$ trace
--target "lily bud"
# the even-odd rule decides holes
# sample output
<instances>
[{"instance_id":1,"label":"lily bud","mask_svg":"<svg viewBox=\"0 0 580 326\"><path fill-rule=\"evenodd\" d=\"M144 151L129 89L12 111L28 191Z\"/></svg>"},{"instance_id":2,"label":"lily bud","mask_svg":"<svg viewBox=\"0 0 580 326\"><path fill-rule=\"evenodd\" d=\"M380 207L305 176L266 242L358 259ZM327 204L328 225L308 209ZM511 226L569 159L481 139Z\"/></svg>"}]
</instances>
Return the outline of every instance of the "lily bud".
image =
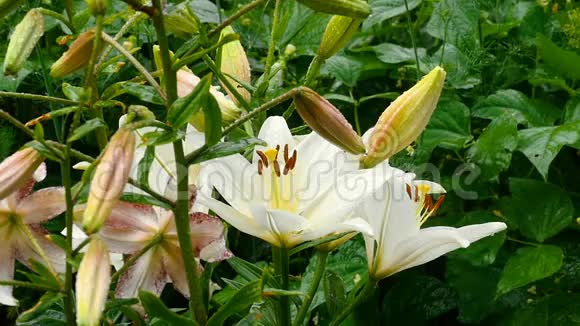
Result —
<instances>
[{"instance_id":1,"label":"lily bud","mask_svg":"<svg viewBox=\"0 0 580 326\"><path fill-rule=\"evenodd\" d=\"M30 55L35 46L44 33L44 17L39 9L31 9L25 16L20 23L16 26L14 31L10 38L4 62L4 73L7 75L16 75Z\"/></svg>"},{"instance_id":2,"label":"lily bud","mask_svg":"<svg viewBox=\"0 0 580 326\"><path fill-rule=\"evenodd\" d=\"M222 122L224 125L228 125L237 119L240 115L241 111L232 100L228 99L225 95L213 87L211 87L210 92L216 100L221 111L222 115ZM184 97L191 93L200 81L199 77L187 70L182 68L177 73L177 79L178 97ZM204 115L201 110L193 116L189 122L200 131L204 131Z\"/></svg>"},{"instance_id":3,"label":"lily bud","mask_svg":"<svg viewBox=\"0 0 580 326\"><path fill-rule=\"evenodd\" d=\"M83 216L83 226L84 230L88 235L97 232L109 216L114 206L120 197L129 177L135 149L135 136L132 130L124 128L120 128L113 136L107 146L100 162L96 168L91 184L86 209Z\"/></svg>"},{"instance_id":4,"label":"lily bud","mask_svg":"<svg viewBox=\"0 0 580 326\"><path fill-rule=\"evenodd\" d=\"M244 99L247 103L251 101L251 95L238 81L248 84L251 84L251 74L250 65L244 49L240 41L236 40L223 45L220 51L221 55L220 66L221 71ZM235 33L232 27L228 26L221 31L220 39L222 39L228 35ZM239 104L234 96L226 86L222 82L222 86L237 105Z\"/></svg>"},{"instance_id":5,"label":"lily bud","mask_svg":"<svg viewBox=\"0 0 580 326\"><path fill-rule=\"evenodd\" d=\"M327 25L319 48L317 53L319 57L325 60L331 57L341 49L351 40L352 36L358 29L363 20L364 19L334 15Z\"/></svg>"},{"instance_id":6,"label":"lily bud","mask_svg":"<svg viewBox=\"0 0 580 326\"><path fill-rule=\"evenodd\" d=\"M86 0L89 9L93 15L104 15L106 12L109 4L109 0Z\"/></svg>"},{"instance_id":7,"label":"lily bud","mask_svg":"<svg viewBox=\"0 0 580 326\"><path fill-rule=\"evenodd\" d=\"M62 78L85 67L89 63L93 47L93 42L95 35L95 30L90 30L79 35L79 37L72 43L70 47L51 67L50 75L55 78Z\"/></svg>"},{"instance_id":8,"label":"lily bud","mask_svg":"<svg viewBox=\"0 0 580 326\"><path fill-rule=\"evenodd\" d=\"M33 177L34 173L42 162L44 161L44 157L33 148L25 148L13 154L0 163L0 200L6 197L23 186Z\"/></svg>"},{"instance_id":9,"label":"lily bud","mask_svg":"<svg viewBox=\"0 0 580 326\"><path fill-rule=\"evenodd\" d=\"M128 108L127 118L126 119L126 123L142 121L147 120L155 120L155 116L154 113L149 110L146 106L140 105L130 105Z\"/></svg>"},{"instance_id":10,"label":"lily bud","mask_svg":"<svg viewBox=\"0 0 580 326\"><path fill-rule=\"evenodd\" d=\"M92 238L88 247L80 264L77 277L76 286L77 322L78 326L99 326L102 313L105 307L111 279L110 270L110 259L108 249L103 241L98 238Z\"/></svg>"},{"instance_id":11,"label":"lily bud","mask_svg":"<svg viewBox=\"0 0 580 326\"><path fill-rule=\"evenodd\" d=\"M0 18L2 18L8 14L19 5L24 1L22 0L0 0Z\"/></svg>"},{"instance_id":12,"label":"lily bud","mask_svg":"<svg viewBox=\"0 0 580 326\"><path fill-rule=\"evenodd\" d=\"M370 168L387 159L410 145L423 131L427 125L436 106L443 87L446 74L445 70L438 66L434 69L410 89L405 92L392 102L389 106L382 114L376 124L369 141L367 155L362 158L362 165L366 168Z\"/></svg>"},{"instance_id":13,"label":"lily bud","mask_svg":"<svg viewBox=\"0 0 580 326\"><path fill-rule=\"evenodd\" d=\"M338 15L352 17L361 18L365 18L370 15L371 11L371 7L363 0L296 0L299 2L310 8L315 10L319 12Z\"/></svg>"},{"instance_id":14,"label":"lily bud","mask_svg":"<svg viewBox=\"0 0 580 326\"><path fill-rule=\"evenodd\" d=\"M325 139L348 152L355 154L361 154L365 152L365 147L361 138L354 130L350 124L337 108L324 98L309 88L303 86L300 91L294 97L294 103L297 111L301 117L310 127Z\"/></svg>"}]
</instances>

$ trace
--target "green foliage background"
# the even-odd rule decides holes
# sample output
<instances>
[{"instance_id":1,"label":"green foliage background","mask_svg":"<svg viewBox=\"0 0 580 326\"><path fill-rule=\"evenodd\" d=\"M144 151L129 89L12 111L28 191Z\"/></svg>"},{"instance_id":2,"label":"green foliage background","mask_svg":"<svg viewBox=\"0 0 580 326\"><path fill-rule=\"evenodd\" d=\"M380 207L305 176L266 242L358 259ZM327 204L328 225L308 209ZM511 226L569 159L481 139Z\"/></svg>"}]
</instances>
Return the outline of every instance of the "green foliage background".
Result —
<instances>
[{"instance_id":1,"label":"green foliage background","mask_svg":"<svg viewBox=\"0 0 580 326\"><path fill-rule=\"evenodd\" d=\"M507 223L510 229L422 266L408 270L382 281L376 295L358 309L344 325L383 324L420 324L580 325L580 242L578 222L580 203L580 19L580 5L573 1L477 0L408 0L408 14L403 0L369 0L373 12L345 49L325 63L316 90L336 105L362 134L372 126L389 102L437 64L448 72L444 93L430 123L413 148L396 155L390 164L417 173L419 177L441 182L449 192L442 209L427 224L456 226L499 220ZM293 1L286 1L282 16L287 28L278 50L281 55L290 43L296 51L279 57L280 71L268 92L272 97L300 84L317 49L329 15L319 14ZM362 239L356 238L330 255L327 273L312 306L312 317L322 325L340 308L344 298L366 278L366 259ZM64 97L62 81L47 78L47 70L66 48L56 43L63 33L57 21L47 18L47 31L25 68L15 78L0 76L0 89ZM262 73L270 30L271 6L253 11L234 24L249 55L254 77ZM217 266L212 278L224 288L211 299L215 311L237 293L238 286L253 281L251 276L243 275L234 261ZM231 230L228 237L231 250L240 258L263 266L270 258L269 247L261 241ZM193 0L188 2L203 23L215 23L249 1L227 0L215 1ZM47 103L1 98L0 105L24 122L58 107ZM151 48L156 36L145 21L130 30L131 40L140 50L135 54L146 67L153 68ZM306 251L292 257L291 266L295 289L306 289L313 274L314 258ZM6 39L27 9L42 6L63 12L61 1L31 1L0 23L0 38ZM161 112L160 102L147 89L125 86L120 102L136 104L141 103ZM5 157L27 141L8 124L0 122L0 157ZM267 309L252 308L228 319L228 323L242 325L271 324ZM114 0L106 20L107 32L116 33L128 16L127 5ZM129 78L136 73L129 64L112 65L99 81L101 87ZM39 294L20 288L15 294L24 300L19 308L0 307L0 312L9 322L38 299ZM63 324L62 311L57 304L40 317L21 325ZM187 306L169 286L161 299L171 308ZM123 110L113 105L104 111L110 127L115 125ZM78 14L74 24L81 29L94 24L87 10ZM89 138L82 144L84 152L98 152L94 139ZM297 131L306 132L298 116L287 117ZM176 50L185 40L172 36L172 45ZM204 74L204 64L192 66L193 72ZM280 106L271 114L283 114L288 106ZM65 81L74 84L82 78L80 74ZM57 137L59 125L45 133ZM59 183L59 175L52 175L48 183ZM115 308L106 316L117 319ZM0 53L4 53L7 42L1 42Z\"/></svg>"}]
</instances>

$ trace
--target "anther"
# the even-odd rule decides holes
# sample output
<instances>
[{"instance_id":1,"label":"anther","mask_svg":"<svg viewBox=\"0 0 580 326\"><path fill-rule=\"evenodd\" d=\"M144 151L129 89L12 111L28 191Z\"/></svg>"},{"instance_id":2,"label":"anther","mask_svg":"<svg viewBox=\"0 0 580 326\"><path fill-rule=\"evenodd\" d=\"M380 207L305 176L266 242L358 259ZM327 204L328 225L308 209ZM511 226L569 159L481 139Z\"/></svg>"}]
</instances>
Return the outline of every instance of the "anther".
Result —
<instances>
[{"instance_id":1,"label":"anther","mask_svg":"<svg viewBox=\"0 0 580 326\"><path fill-rule=\"evenodd\" d=\"M264 161L260 160L258 162L258 174L261 175L262 175L263 166L263 162Z\"/></svg>"},{"instance_id":2,"label":"anther","mask_svg":"<svg viewBox=\"0 0 580 326\"><path fill-rule=\"evenodd\" d=\"M288 163L287 163L289 166L289 170L295 169L294 168L296 164L297 158L297 151L295 150L294 149L292 157L290 158Z\"/></svg>"},{"instance_id":3,"label":"anther","mask_svg":"<svg viewBox=\"0 0 580 326\"><path fill-rule=\"evenodd\" d=\"M274 170L277 176L279 177L281 176L279 163L278 162L277 160L274 160L273 163Z\"/></svg>"},{"instance_id":4,"label":"anther","mask_svg":"<svg viewBox=\"0 0 580 326\"><path fill-rule=\"evenodd\" d=\"M410 185L406 184L405 187L406 185L406 191L409 197L409 199L413 200L411 199L413 199L412 196L412 189Z\"/></svg>"},{"instance_id":5,"label":"anther","mask_svg":"<svg viewBox=\"0 0 580 326\"><path fill-rule=\"evenodd\" d=\"M289 158L289 150L288 145L287 143L284 147L284 161L287 165Z\"/></svg>"},{"instance_id":6,"label":"anther","mask_svg":"<svg viewBox=\"0 0 580 326\"><path fill-rule=\"evenodd\" d=\"M275 161L277 160L278 154L280 150L280 145L277 145L276 148L276 152L274 160Z\"/></svg>"},{"instance_id":7,"label":"anther","mask_svg":"<svg viewBox=\"0 0 580 326\"><path fill-rule=\"evenodd\" d=\"M266 155L261 151L256 151L256 152L258 155L266 168L268 168L268 159Z\"/></svg>"},{"instance_id":8,"label":"anther","mask_svg":"<svg viewBox=\"0 0 580 326\"><path fill-rule=\"evenodd\" d=\"M434 214L439 208L444 201L445 199L445 194L440 194L439 198L436 201L431 211L431 214Z\"/></svg>"}]
</instances>

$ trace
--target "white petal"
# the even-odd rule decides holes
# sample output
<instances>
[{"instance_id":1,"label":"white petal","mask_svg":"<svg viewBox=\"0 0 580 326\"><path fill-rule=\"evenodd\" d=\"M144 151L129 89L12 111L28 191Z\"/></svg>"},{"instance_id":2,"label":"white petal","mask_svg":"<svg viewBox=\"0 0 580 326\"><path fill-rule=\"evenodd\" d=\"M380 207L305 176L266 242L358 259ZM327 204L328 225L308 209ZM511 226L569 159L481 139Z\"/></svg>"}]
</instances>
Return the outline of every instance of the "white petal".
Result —
<instances>
[{"instance_id":1,"label":"white petal","mask_svg":"<svg viewBox=\"0 0 580 326\"><path fill-rule=\"evenodd\" d=\"M64 212L66 208L64 188L60 187L52 187L48 188L45 188L35 192L20 201L16 209L16 213L23 217L23 221L27 224L34 224L43 222L56 216Z\"/></svg>"},{"instance_id":2,"label":"white petal","mask_svg":"<svg viewBox=\"0 0 580 326\"><path fill-rule=\"evenodd\" d=\"M268 148L276 148L279 144L282 149L287 144L291 150L295 148L295 142L292 136L289 128L284 118L280 116L271 116L266 119L263 124L257 137L267 143L267 146L256 146L254 150L253 161L256 165L259 157L255 152L260 150L262 151Z\"/></svg>"},{"instance_id":3,"label":"white petal","mask_svg":"<svg viewBox=\"0 0 580 326\"><path fill-rule=\"evenodd\" d=\"M309 221L302 216L286 211L269 209L268 210L264 204L256 204L251 206L253 216L262 229L268 230L275 242L273 242L263 239L274 245L288 247L295 244L294 241L288 241L293 237L299 236L303 230L307 229L310 225Z\"/></svg>"},{"instance_id":4,"label":"white petal","mask_svg":"<svg viewBox=\"0 0 580 326\"><path fill-rule=\"evenodd\" d=\"M46 164L43 161L36 170L33 175L33 179L37 182L39 182L45 179L46 178L47 172Z\"/></svg>"},{"instance_id":5,"label":"white petal","mask_svg":"<svg viewBox=\"0 0 580 326\"><path fill-rule=\"evenodd\" d=\"M373 132L374 132L375 127L372 127L365 132L362 137L363 141L363 142L368 149L368 146L370 141L370 137L371 137Z\"/></svg>"},{"instance_id":6,"label":"white petal","mask_svg":"<svg viewBox=\"0 0 580 326\"><path fill-rule=\"evenodd\" d=\"M134 204L120 201L116 204L107 220L99 232L100 236L112 252L127 254L136 252L145 246L147 242L155 236L159 230L159 226L157 220L157 216L151 206Z\"/></svg>"},{"instance_id":7,"label":"white petal","mask_svg":"<svg viewBox=\"0 0 580 326\"><path fill-rule=\"evenodd\" d=\"M185 137L184 146L184 151L186 155L196 150L205 144L205 134L199 131L194 127L189 124L187 126L187 132Z\"/></svg>"},{"instance_id":8,"label":"white petal","mask_svg":"<svg viewBox=\"0 0 580 326\"><path fill-rule=\"evenodd\" d=\"M77 163L71 167L76 170L83 170L81 171L87 170L90 166L92 164L86 161L82 161Z\"/></svg>"},{"instance_id":9,"label":"white petal","mask_svg":"<svg viewBox=\"0 0 580 326\"><path fill-rule=\"evenodd\" d=\"M383 260L379 270L376 274L383 278L403 270L423 264L435 259L451 251L469 246L471 242L476 241L484 237L492 235L505 229L506 225L503 223L494 222L468 226L457 229L450 227L433 227L424 229L415 235L403 241L397 245L394 251L397 254L387 261Z\"/></svg>"},{"instance_id":10,"label":"white petal","mask_svg":"<svg viewBox=\"0 0 580 326\"><path fill-rule=\"evenodd\" d=\"M64 250L46 238L47 232L39 226L29 225L30 230L36 241L42 249L55 271L61 273L65 272L66 262L66 256ZM14 237L14 254L16 258L25 265L30 267L30 260L32 259L45 265L46 263L28 238L20 230L18 236Z\"/></svg>"},{"instance_id":11,"label":"white petal","mask_svg":"<svg viewBox=\"0 0 580 326\"><path fill-rule=\"evenodd\" d=\"M2 248L0 248L0 280L7 281L12 281L14 274L14 258L12 255L12 249L10 243L3 243ZM12 295L13 286L1 285L0 288L0 304L11 306L16 306L18 303L16 299Z\"/></svg>"},{"instance_id":12,"label":"white petal","mask_svg":"<svg viewBox=\"0 0 580 326\"><path fill-rule=\"evenodd\" d=\"M359 218L354 218L338 223L334 224L320 225L314 225L310 228L304 231L300 234L300 238L301 242L309 241L321 238L332 234L339 233L343 233L352 231L356 232L360 232L367 236L373 236L373 231L369 224L363 219Z\"/></svg>"},{"instance_id":13,"label":"white petal","mask_svg":"<svg viewBox=\"0 0 580 326\"><path fill-rule=\"evenodd\" d=\"M224 260L232 257L233 255L227 248L225 238L220 239L216 240L204 247L202 249L199 254L200 258L208 262L216 262Z\"/></svg>"},{"instance_id":14,"label":"white petal","mask_svg":"<svg viewBox=\"0 0 580 326\"><path fill-rule=\"evenodd\" d=\"M262 191L261 187L262 183L257 172L257 168L246 160L243 156L236 154L211 161L211 163L204 166L207 174L206 178L208 181L232 207L244 214L249 216L250 212L248 202L256 200L262 200Z\"/></svg>"}]
</instances>

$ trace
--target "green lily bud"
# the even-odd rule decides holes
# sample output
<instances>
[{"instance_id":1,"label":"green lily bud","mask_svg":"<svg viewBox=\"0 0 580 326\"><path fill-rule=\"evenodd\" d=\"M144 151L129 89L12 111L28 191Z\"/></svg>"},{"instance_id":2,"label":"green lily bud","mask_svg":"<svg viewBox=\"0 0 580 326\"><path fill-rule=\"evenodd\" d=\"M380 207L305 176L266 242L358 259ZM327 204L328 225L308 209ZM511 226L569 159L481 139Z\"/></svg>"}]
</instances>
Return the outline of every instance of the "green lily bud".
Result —
<instances>
[{"instance_id":1,"label":"green lily bud","mask_svg":"<svg viewBox=\"0 0 580 326\"><path fill-rule=\"evenodd\" d=\"M32 178L36 170L44 160L44 157L34 149L29 147L18 151L10 156L0 163L0 200L6 197L23 186L26 182Z\"/></svg>"},{"instance_id":2,"label":"green lily bud","mask_svg":"<svg viewBox=\"0 0 580 326\"><path fill-rule=\"evenodd\" d=\"M415 85L397 98L389 106L382 114L376 124L368 145L368 154L362 158L361 163L366 168L370 168L387 159L410 145L415 139L419 137L427 125L436 106L444 84L446 73L441 67L436 67Z\"/></svg>"},{"instance_id":3,"label":"green lily bud","mask_svg":"<svg viewBox=\"0 0 580 326\"><path fill-rule=\"evenodd\" d=\"M88 234L93 234L99 230L110 214L114 206L120 197L129 177L135 149L135 135L132 130L124 128L120 128L113 136L107 146L99 164L96 168L91 184L86 209L83 216L83 225L84 231Z\"/></svg>"},{"instance_id":4,"label":"green lily bud","mask_svg":"<svg viewBox=\"0 0 580 326\"><path fill-rule=\"evenodd\" d=\"M220 67L221 71L244 99L247 103L251 101L251 95L248 90L241 86L238 81L248 84L251 84L251 74L250 65L245 51L240 41L236 40L223 45L220 50ZM220 39L222 39L228 35L235 33L232 27L228 26L221 31ZM239 105L235 97L226 86L222 84L223 87L235 103Z\"/></svg>"},{"instance_id":5,"label":"green lily bud","mask_svg":"<svg viewBox=\"0 0 580 326\"><path fill-rule=\"evenodd\" d=\"M51 67L50 75L55 78L62 78L76 71L85 67L89 63L93 47L93 42L95 35L95 30L90 30L79 35L79 37L73 42L69 48Z\"/></svg>"},{"instance_id":6,"label":"green lily bud","mask_svg":"<svg viewBox=\"0 0 580 326\"><path fill-rule=\"evenodd\" d=\"M89 9L94 16L100 15L104 15L106 12L109 5L109 0L86 0L87 6L88 4Z\"/></svg>"},{"instance_id":7,"label":"green lily bud","mask_svg":"<svg viewBox=\"0 0 580 326\"><path fill-rule=\"evenodd\" d=\"M95 326L100 325L101 316L105 306L110 285L111 278L110 271L110 258L108 249L104 242L99 238L95 237L90 242L79 267L76 284L77 324L80 326Z\"/></svg>"},{"instance_id":8,"label":"green lily bud","mask_svg":"<svg viewBox=\"0 0 580 326\"><path fill-rule=\"evenodd\" d=\"M128 108L128 112L127 116L126 123L135 122L146 120L155 120L155 116L154 113L149 110L146 106L140 105L130 105Z\"/></svg>"},{"instance_id":9,"label":"green lily bud","mask_svg":"<svg viewBox=\"0 0 580 326\"><path fill-rule=\"evenodd\" d=\"M0 0L0 18L2 18L8 14L24 1L22 0Z\"/></svg>"},{"instance_id":10,"label":"green lily bud","mask_svg":"<svg viewBox=\"0 0 580 326\"><path fill-rule=\"evenodd\" d=\"M351 40L352 36L358 29L363 20L364 19L334 15L327 25L319 48L317 53L319 57L325 60L331 57L341 49Z\"/></svg>"},{"instance_id":11,"label":"green lily bud","mask_svg":"<svg viewBox=\"0 0 580 326\"><path fill-rule=\"evenodd\" d=\"M305 122L316 132L325 139L348 152L355 154L361 154L365 152L365 147L361 138L354 130L351 125L336 107L324 98L309 88L303 86L300 91L294 97L294 102L296 110Z\"/></svg>"},{"instance_id":12,"label":"green lily bud","mask_svg":"<svg viewBox=\"0 0 580 326\"><path fill-rule=\"evenodd\" d=\"M44 33L44 17L38 9L31 9L16 27L10 39L7 50L4 62L4 73L7 75L16 75L30 55L35 46Z\"/></svg>"},{"instance_id":13,"label":"green lily bud","mask_svg":"<svg viewBox=\"0 0 580 326\"><path fill-rule=\"evenodd\" d=\"M359 18L365 18L370 15L371 11L371 7L364 1L360 0L296 0L299 2L319 12L338 15Z\"/></svg>"}]
</instances>

